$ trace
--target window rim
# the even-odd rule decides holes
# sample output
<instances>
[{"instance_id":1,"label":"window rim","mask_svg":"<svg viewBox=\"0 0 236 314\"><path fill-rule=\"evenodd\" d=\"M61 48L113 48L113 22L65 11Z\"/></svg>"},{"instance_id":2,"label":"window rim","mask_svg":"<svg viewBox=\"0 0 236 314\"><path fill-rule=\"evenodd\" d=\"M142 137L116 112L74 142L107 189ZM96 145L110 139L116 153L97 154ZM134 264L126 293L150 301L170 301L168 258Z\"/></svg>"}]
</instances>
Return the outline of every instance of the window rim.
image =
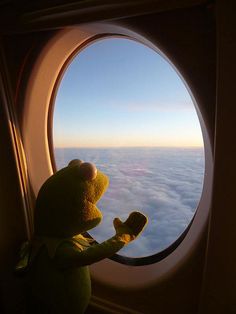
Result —
<instances>
[{"instance_id":1,"label":"window rim","mask_svg":"<svg viewBox=\"0 0 236 314\"><path fill-rule=\"evenodd\" d=\"M69 66L73 61L76 56L90 45L97 41L105 39L114 38L123 38L134 41L138 42L140 44L145 45L137 40L125 35L117 34L105 34L98 34L90 38L77 47L70 55L64 63L59 73L53 89L48 110L47 135L48 136L49 150L53 172L54 174L57 170L55 156L55 150L53 138L53 118L55 107L55 101L58 90L64 74ZM175 250L184 239L192 225L195 216L198 209L198 204L195 212L191 220L187 226L179 236L169 245L164 249L156 253L147 256L141 257L130 257L122 255L118 253L114 254L110 259L119 263L132 266L143 266L160 262ZM98 243L87 231L85 235L94 240ZM203 146L204 155L205 153L205 147ZM151 49L146 45L147 48ZM164 57L161 55L162 59ZM173 66L170 64L171 68ZM199 205L200 198L198 203ZM166 61L169 62L169 60Z\"/></svg>"},{"instance_id":2,"label":"window rim","mask_svg":"<svg viewBox=\"0 0 236 314\"><path fill-rule=\"evenodd\" d=\"M199 108L189 86L175 66L164 53L164 51L159 51L156 45L143 36L117 24L97 23L93 23L90 25L81 26L70 29L59 31L47 44L32 73L31 78L34 80L35 73L44 62L44 57L50 54L50 44L56 46L56 42L70 34L70 32L78 32L82 31L83 40L77 39L77 44L72 40L74 47L61 66L54 79L53 85L47 105L44 109L45 119L44 132L39 136L44 136L46 152L44 161L47 165L45 173L48 176L54 172L55 168L55 163L52 132L53 114L53 109L56 92L63 72L69 63L70 57L76 55L78 51L85 47L91 42L106 36L114 36L125 37L139 42L157 51L162 56L169 61L178 74L183 80L192 99L198 116L202 131L205 155L205 173L203 183L202 194L197 208L192 220L184 231L176 241L167 248L167 253L163 258L161 255L165 250L147 257L135 258L129 258L117 254L112 259L118 261L115 265L124 265L120 268L124 271L124 267L131 265L142 266L149 275L147 279L135 280L132 282L125 280L125 286L136 287L137 285L143 285L154 280L158 280L176 269L176 265L181 266L186 259L198 244L206 225L210 206L210 197L205 196L211 191L212 183L212 168L213 164L212 157L212 151L207 128L204 122ZM26 150L27 161L31 164L32 159L32 150L27 137L29 122L32 111L29 107L31 97L26 97L26 118L23 124L23 138ZM109 278L102 278L98 273L98 269L101 269L102 260L98 267L92 266L92 274L99 280L110 283L114 285L114 281ZM30 178L33 183L33 191L36 194L40 186L39 181L43 179L35 180L35 175L32 174L32 165L31 165L30 174ZM115 284L123 287L124 283L120 277ZM152 263L148 262L148 259L158 256ZM202 201L205 197L206 206L203 206ZM201 226L196 226L199 222ZM27 89L30 95L29 90L30 86ZM133 263L135 259L137 263ZM157 264L159 269L157 271Z\"/></svg>"}]
</instances>

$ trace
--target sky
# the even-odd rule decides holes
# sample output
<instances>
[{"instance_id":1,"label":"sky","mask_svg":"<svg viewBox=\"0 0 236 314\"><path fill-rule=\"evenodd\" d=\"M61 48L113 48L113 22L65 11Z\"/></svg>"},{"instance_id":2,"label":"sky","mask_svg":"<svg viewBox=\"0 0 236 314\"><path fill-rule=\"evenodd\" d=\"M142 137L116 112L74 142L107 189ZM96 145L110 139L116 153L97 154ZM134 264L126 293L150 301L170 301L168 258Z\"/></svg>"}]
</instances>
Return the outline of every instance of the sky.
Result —
<instances>
[{"instance_id":1,"label":"sky","mask_svg":"<svg viewBox=\"0 0 236 314\"><path fill-rule=\"evenodd\" d=\"M54 111L53 138L55 147L110 147L157 146L176 147L203 146L202 135L197 115L191 98L183 82L170 64L163 57L153 50L135 41L122 38L108 38L94 42L77 54L68 67L61 80L56 97Z\"/></svg>"}]
</instances>

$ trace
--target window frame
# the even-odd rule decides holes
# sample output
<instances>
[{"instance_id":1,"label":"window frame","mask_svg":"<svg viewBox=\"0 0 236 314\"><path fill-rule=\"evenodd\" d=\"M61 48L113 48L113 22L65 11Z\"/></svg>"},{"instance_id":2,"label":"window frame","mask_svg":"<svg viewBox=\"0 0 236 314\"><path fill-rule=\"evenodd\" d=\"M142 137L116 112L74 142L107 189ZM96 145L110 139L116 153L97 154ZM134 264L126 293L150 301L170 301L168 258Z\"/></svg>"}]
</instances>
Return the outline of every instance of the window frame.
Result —
<instances>
[{"instance_id":1,"label":"window frame","mask_svg":"<svg viewBox=\"0 0 236 314\"><path fill-rule=\"evenodd\" d=\"M111 23L94 23L60 31L51 39L45 45L36 61L30 76L25 98L23 128L23 140L27 161L29 177L34 194L37 194L43 182L56 170L55 164L52 133L53 107L55 97L61 77L72 57L93 41L109 36L119 36L129 38L136 40L158 52L166 59L168 58L158 49L156 45L143 36L125 27ZM202 130L205 150L205 173L202 194L197 210L190 224L181 236L169 247L165 250L152 256L145 258L128 258L118 255L114 255L113 260L107 259L95 264L90 267L92 276L98 280L108 284L126 287L135 288L160 280L171 273L183 264L197 246L203 235L207 224L211 198L213 164L212 155L212 151L207 128L199 108L189 88L186 84L188 90L193 100L199 119ZM185 81L174 65L175 70L183 80L184 83ZM143 267L131 267L131 265L142 266ZM114 276L108 276L111 271ZM44 75L47 68L47 76ZM35 121L37 121L37 125L35 128ZM168 60L172 65L174 64Z\"/></svg>"}]
</instances>

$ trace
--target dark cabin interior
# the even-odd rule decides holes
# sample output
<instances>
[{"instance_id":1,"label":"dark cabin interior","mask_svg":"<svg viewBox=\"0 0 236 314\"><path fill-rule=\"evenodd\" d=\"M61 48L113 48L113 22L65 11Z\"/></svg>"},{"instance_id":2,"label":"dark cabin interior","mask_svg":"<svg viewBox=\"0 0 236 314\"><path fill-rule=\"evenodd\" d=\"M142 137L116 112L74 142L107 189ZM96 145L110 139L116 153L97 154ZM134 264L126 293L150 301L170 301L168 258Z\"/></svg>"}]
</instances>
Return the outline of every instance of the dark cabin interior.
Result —
<instances>
[{"instance_id":1,"label":"dark cabin interior","mask_svg":"<svg viewBox=\"0 0 236 314\"><path fill-rule=\"evenodd\" d=\"M209 140L207 149L212 156L211 166L214 175L205 178L206 192L211 200L210 208L202 208L208 213L208 220L197 241L183 262L161 279L149 285L133 288L112 285L92 276L93 296L86 313L132 313L157 314L181 313L186 314L204 313L225 314L236 313L236 254L234 248L236 237L235 219L236 215L234 197L236 172L235 119L236 115L235 96L235 78L236 68L234 60L236 53L236 2L232 0L225 1L221 0L161 0L101 1L95 0L73 1L60 0L56 1L24 1L2 0L0 4L1 27L0 34L0 85L1 89L0 106L0 226L0 313L23 313L24 295L24 282L15 276L13 270L16 262L18 249L21 243L32 236L32 220L35 195L27 168L28 156L24 157L25 139L23 133L25 110L25 97L32 68L45 45L63 29L77 28L92 23L110 23L137 32L158 46L175 65L182 74L193 92L204 121ZM109 272L109 267L103 271Z\"/></svg>"}]
</instances>

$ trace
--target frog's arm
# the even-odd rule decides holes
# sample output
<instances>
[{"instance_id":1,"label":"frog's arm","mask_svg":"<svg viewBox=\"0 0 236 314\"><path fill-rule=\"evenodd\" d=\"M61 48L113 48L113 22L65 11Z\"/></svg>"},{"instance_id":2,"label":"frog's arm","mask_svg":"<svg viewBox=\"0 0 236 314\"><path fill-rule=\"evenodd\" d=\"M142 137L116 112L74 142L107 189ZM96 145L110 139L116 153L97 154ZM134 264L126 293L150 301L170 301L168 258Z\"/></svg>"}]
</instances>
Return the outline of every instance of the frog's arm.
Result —
<instances>
[{"instance_id":1,"label":"frog's arm","mask_svg":"<svg viewBox=\"0 0 236 314\"><path fill-rule=\"evenodd\" d=\"M56 255L54 259L56 264L59 268L63 268L79 267L89 265L97 262L105 258L107 258L113 255L120 250L123 246L127 244L133 240L141 233L147 222L147 218L142 214L138 212L133 212L124 223L119 220L119 218L115 218L113 223L116 231L116 235L100 244L93 245L85 250L80 251L75 247L68 246L66 243L62 244L57 250Z\"/></svg>"},{"instance_id":2,"label":"frog's arm","mask_svg":"<svg viewBox=\"0 0 236 314\"><path fill-rule=\"evenodd\" d=\"M56 255L54 259L56 263L57 267L64 269L75 267L79 267L89 265L97 262L105 258L109 257L113 255L122 248L126 244L117 237L115 236L102 243L94 245L90 247L85 250L81 251L75 247L69 246L65 243L58 248Z\"/></svg>"}]
</instances>

